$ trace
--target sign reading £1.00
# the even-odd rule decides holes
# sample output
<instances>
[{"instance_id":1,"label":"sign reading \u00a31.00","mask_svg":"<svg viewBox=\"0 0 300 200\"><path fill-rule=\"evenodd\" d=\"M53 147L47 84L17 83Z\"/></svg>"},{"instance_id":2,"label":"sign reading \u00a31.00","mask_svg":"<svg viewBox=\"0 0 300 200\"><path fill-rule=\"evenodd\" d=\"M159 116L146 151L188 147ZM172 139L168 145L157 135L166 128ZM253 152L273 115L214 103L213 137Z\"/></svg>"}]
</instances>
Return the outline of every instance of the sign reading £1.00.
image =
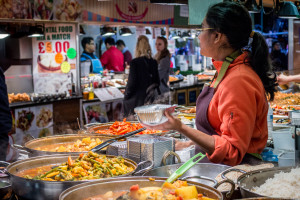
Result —
<instances>
[{"instance_id":1,"label":"sign reading \u00a31.00","mask_svg":"<svg viewBox=\"0 0 300 200\"><path fill-rule=\"evenodd\" d=\"M77 62L76 55L72 54L73 56L72 58L67 56L68 49L77 49L76 37L74 24L62 24L58 23L56 24L45 24L45 29L44 36L35 38L34 37L32 41L33 57L33 70L34 88L34 92L39 93L61 93L67 91L67 86L66 88L65 82L71 82L71 72L75 78L76 76L76 68ZM61 66L64 62L68 62L68 67ZM72 80L75 82L77 80Z\"/></svg>"}]
</instances>

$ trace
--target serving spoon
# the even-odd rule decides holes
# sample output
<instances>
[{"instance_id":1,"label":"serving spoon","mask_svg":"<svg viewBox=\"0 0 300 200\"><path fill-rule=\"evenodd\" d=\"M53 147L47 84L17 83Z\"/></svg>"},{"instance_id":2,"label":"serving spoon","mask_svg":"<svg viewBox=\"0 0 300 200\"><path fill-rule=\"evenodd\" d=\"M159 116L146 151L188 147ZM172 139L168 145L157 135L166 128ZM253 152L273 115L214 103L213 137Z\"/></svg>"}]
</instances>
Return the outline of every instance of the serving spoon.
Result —
<instances>
[{"instance_id":1,"label":"serving spoon","mask_svg":"<svg viewBox=\"0 0 300 200\"><path fill-rule=\"evenodd\" d=\"M203 159L206 155L205 155L200 152L191 158L181 166L173 173L169 176L169 178L164 182L173 183L175 181L187 171L196 164Z\"/></svg>"}]
</instances>

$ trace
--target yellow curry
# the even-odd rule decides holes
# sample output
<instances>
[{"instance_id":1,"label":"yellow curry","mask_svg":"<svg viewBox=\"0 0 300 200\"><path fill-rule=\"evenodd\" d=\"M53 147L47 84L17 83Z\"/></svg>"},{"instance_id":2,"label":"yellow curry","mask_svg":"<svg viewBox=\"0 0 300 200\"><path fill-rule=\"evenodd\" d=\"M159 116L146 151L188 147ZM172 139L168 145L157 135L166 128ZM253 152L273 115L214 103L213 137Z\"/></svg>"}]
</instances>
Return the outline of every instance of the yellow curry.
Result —
<instances>
[{"instance_id":1,"label":"yellow curry","mask_svg":"<svg viewBox=\"0 0 300 200\"><path fill-rule=\"evenodd\" d=\"M161 187L149 187L139 188L139 185L134 185L130 187L130 192L126 191L114 192L110 191L104 194L84 199L85 200L213 200L212 198L206 197L202 194L198 193L196 186L193 185L189 186L186 181L178 180L172 184L170 183L166 183Z\"/></svg>"}]
</instances>

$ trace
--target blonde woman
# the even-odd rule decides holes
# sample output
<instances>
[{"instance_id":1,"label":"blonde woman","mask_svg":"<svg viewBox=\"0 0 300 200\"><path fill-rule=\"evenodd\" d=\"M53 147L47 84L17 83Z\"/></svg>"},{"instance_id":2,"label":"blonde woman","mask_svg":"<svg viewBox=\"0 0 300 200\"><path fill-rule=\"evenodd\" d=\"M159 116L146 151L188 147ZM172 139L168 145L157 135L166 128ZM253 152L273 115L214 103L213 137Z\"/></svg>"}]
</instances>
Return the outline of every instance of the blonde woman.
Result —
<instances>
[{"instance_id":1,"label":"blonde woman","mask_svg":"<svg viewBox=\"0 0 300 200\"><path fill-rule=\"evenodd\" d=\"M160 92L159 87L160 81L158 73L158 65L156 61L152 57L152 53L148 38L142 34L138 39L135 51L135 58L131 61L130 65L130 69L127 86L126 87L124 100L123 104L124 108L124 115L126 116L130 115L134 113L134 108L146 104L152 104L155 98Z\"/></svg>"}]
</instances>

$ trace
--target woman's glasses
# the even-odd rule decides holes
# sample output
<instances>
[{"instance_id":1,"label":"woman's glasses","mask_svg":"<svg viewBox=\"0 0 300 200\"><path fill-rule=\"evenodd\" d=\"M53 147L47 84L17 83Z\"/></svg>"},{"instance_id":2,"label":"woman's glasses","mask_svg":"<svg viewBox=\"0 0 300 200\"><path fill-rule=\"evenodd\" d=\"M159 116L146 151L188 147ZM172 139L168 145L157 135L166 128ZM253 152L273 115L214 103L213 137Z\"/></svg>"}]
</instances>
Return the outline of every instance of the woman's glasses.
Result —
<instances>
[{"instance_id":1,"label":"woman's glasses","mask_svg":"<svg viewBox=\"0 0 300 200\"><path fill-rule=\"evenodd\" d=\"M213 28L200 28L195 30L198 32L196 32L197 34L196 33L197 36L201 34L203 31L215 29Z\"/></svg>"}]
</instances>

